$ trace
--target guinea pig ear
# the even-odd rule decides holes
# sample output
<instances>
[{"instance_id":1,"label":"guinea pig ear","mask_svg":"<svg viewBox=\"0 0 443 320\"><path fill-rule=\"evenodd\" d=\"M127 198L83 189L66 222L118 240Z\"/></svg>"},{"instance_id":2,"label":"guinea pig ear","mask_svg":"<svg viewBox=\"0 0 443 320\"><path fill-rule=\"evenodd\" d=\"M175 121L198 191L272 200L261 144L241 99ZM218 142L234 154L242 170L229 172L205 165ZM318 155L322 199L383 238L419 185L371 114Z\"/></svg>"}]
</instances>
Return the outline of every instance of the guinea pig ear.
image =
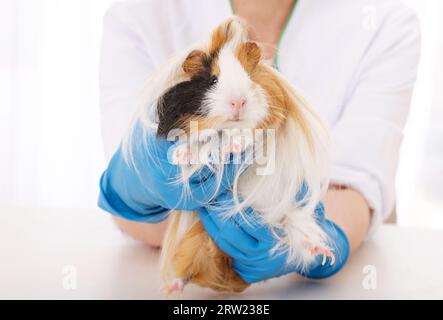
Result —
<instances>
[{"instance_id":1,"label":"guinea pig ear","mask_svg":"<svg viewBox=\"0 0 443 320\"><path fill-rule=\"evenodd\" d=\"M256 68L262 57L262 50L256 42L249 41L239 46L237 56L244 69L249 73L253 72L255 68Z\"/></svg>"},{"instance_id":2,"label":"guinea pig ear","mask_svg":"<svg viewBox=\"0 0 443 320\"><path fill-rule=\"evenodd\" d=\"M183 61L182 67L185 73L191 76L191 77L200 73L204 72L205 69L204 62L206 58L206 53L200 50L193 50L187 57L184 62Z\"/></svg>"}]
</instances>

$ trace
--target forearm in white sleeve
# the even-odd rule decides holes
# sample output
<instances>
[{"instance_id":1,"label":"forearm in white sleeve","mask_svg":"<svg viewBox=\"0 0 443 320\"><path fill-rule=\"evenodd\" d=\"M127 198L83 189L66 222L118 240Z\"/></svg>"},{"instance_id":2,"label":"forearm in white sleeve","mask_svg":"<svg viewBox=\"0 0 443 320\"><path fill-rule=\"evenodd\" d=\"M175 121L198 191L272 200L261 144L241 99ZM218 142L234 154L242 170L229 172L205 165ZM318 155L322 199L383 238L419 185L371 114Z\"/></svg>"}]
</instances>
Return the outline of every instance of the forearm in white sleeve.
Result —
<instances>
[{"instance_id":1,"label":"forearm in white sleeve","mask_svg":"<svg viewBox=\"0 0 443 320\"><path fill-rule=\"evenodd\" d=\"M106 160L109 161L122 139L131 121L134 112L137 106L137 101L144 82L152 71L153 66L142 37L136 27L132 25L131 17L122 2L112 6L107 12L104 19L104 32L101 51L100 76L100 98L102 126L102 131Z\"/></svg>"},{"instance_id":2,"label":"forearm in white sleeve","mask_svg":"<svg viewBox=\"0 0 443 320\"><path fill-rule=\"evenodd\" d=\"M349 89L348 99L344 103L343 111L338 121L333 125L332 132L335 148L335 158L332 173L332 183L348 186L360 192L367 201L372 211L372 219L369 235L373 232L378 225L389 216L395 204L395 177L403 129L407 118L414 84L416 79L417 69L420 51L420 36L418 23L414 13L408 9L392 15L382 22L379 30L362 60L361 67L356 75L353 87Z\"/></svg>"}]
</instances>

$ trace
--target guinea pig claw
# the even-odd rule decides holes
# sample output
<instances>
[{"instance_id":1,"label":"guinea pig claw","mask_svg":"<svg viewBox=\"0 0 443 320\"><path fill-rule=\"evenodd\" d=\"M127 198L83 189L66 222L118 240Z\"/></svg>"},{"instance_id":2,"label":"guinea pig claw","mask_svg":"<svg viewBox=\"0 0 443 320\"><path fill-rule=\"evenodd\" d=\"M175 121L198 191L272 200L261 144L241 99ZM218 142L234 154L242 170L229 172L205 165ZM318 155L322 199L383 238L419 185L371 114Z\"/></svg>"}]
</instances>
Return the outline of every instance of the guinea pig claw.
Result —
<instances>
[{"instance_id":1,"label":"guinea pig claw","mask_svg":"<svg viewBox=\"0 0 443 320\"><path fill-rule=\"evenodd\" d=\"M335 263L336 259L334 253L333 255L332 253L331 258L330 266L333 266Z\"/></svg>"},{"instance_id":2,"label":"guinea pig claw","mask_svg":"<svg viewBox=\"0 0 443 320\"><path fill-rule=\"evenodd\" d=\"M169 295L173 293L179 291L177 292L183 293L184 287L191 281L192 277L193 276L187 276L189 277L181 278L176 278L170 285L166 286L162 289L163 291L164 292Z\"/></svg>"},{"instance_id":3,"label":"guinea pig claw","mask_svg":"<svg viewBox=\"0 0 443 320\"><path fill-rule=\"evenodd\" d=\"M186 165L191 164L193 160L193 156L192 153L187 150L187 148L177 148L174 152L173 156L173 160L174 164L179 165Z\"/></svg>"},{"instance_id":4,"label":"guinea pig claw","mask_svg":"<svg viewBox=\"0 0 443 320\"><path fill-rule=\"evenodd\" d=\"M163 290L167 295L171 294L175 292L179 292L182 293L184 289L185 283L184 281L180 279L176 279L169 285L164 287Z\"/></svg>"},{"instance_id":5,"label":"guinea pig claw","mask_svg":"<svg viewBox=\"0 0 443 320\"><path fill-rule=\"evenodd\" d=\"M328 249L324 247L315 246L311 251L311 253L317 255L321 254L322 256L322 260L321 265L324 266L325 266L327 261L327 257L331 258L330 259L330 266L333 266L335 263L336 259L334 254Z\"/></svg>"},{"instance_id":6,"label":"guinea pig claw","mask_svg":"<svg viewBox=\"0 0 443 320\"><path fill-rule=\"evenodd\" d=\"M321 265L324 266L326 263L327 259L325 254L322 255L323 257Z\"/></svg>"},{"instance_id":7,"label":"guinea pig claw","mask_svg":"<svg viewBox=\"0 0 443 320\"><path fill-rule=\"evenodd\" d=\"M223 152L226 154L231 153L240 153L242 150L242 145L239 143L232 143L224 148Z\"/></svg>"},{"instance_id":8,"label":"guinea pig claw","mask_svg":"<svg viewBox=\"0 0 443 320\"><path fill-rule=\"evenodd\" d=\"M232 142L225 146L224 146L222 150L223 154L227 154L232 153L236 154L237 153L241 153L245 148L245 143L241 140L243 139L236 139L234 138Z\"/></svg>"}]
</instances>

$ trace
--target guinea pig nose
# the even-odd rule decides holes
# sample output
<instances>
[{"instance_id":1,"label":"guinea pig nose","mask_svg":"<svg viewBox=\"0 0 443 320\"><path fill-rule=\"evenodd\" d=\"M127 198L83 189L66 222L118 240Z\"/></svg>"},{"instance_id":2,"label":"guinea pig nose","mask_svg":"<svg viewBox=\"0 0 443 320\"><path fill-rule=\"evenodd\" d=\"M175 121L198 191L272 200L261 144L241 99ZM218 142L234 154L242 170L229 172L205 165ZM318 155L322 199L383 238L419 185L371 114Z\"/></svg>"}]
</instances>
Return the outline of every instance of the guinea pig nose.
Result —
<instances>
[{"instance_id":1,"label":"guinea pig nose","mask_svg":"<svg viewBox=\"0 0 443 320\"><path fill-rule=\"evenodd\" d=\"M234 99L230 101L230 105L233 109L238 110L240 110L244 108L246 104L247 101L246 98L237 98L239 99Z\"/></svg>"}]
</instances>

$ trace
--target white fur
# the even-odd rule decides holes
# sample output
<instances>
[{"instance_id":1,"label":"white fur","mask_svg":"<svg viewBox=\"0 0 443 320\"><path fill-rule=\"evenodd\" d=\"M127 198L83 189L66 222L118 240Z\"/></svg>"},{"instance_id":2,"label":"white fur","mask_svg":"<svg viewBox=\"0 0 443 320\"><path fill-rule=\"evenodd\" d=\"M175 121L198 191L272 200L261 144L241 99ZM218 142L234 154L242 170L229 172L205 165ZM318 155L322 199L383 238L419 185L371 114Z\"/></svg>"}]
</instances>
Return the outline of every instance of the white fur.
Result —
<instances>
[{"instance_id":1,"label":"white fur","mask_svg":"<svg viewBox=\"0 0 443 320\"><path fill-rule=\"evenodd\" d=\"M268 109L265 96L260 87L253 89L253 83L249 76L235 56L231 48L229 46L222 49L219 55L218 63L220 68L220 73L217 85L207 93L203 108L207 110L209 118L218 116L225 117L228 122L234 115L234 111L230 106L230 101L236 99L242 98L246 100L246 104L245 111L241 118L241 122L229 122L224 124L224 128L231 126L235 128L254 128L261 120L265 118L268 113Z\"/></svg>"},{"instance_id":2,"label":"white fur","mask_svg":"<svg viewBox=\"0 0 443 320\"><path fill-rule=\"evenodd\" d=\"M253 163L239 179L234 189L244 200L244 204L252 207L261 214L264 219L269 225L280 228L285 231L287 237L280 239L278 246L282 246L288 249L288 262L298 264L305 269L315 257L310 250L317 246L326 247L326 236L316 222L313 215L313 211L323 195L324 187L328 184L326 172L322 169L328 164L327 150L317 150L320 159L316 159L311 153L301 130L296 123L289 122L285 131L276 133L276 139L268 141L266 146L268 150L265 161L260 160L273 168L272 174L266 175L257 175L257 165ZM297 203L294 198L304 182L308 184L309 190L308 196ZM316 127L316 123L310 122L310 126Z\"/></svg>"}]
</instances>

